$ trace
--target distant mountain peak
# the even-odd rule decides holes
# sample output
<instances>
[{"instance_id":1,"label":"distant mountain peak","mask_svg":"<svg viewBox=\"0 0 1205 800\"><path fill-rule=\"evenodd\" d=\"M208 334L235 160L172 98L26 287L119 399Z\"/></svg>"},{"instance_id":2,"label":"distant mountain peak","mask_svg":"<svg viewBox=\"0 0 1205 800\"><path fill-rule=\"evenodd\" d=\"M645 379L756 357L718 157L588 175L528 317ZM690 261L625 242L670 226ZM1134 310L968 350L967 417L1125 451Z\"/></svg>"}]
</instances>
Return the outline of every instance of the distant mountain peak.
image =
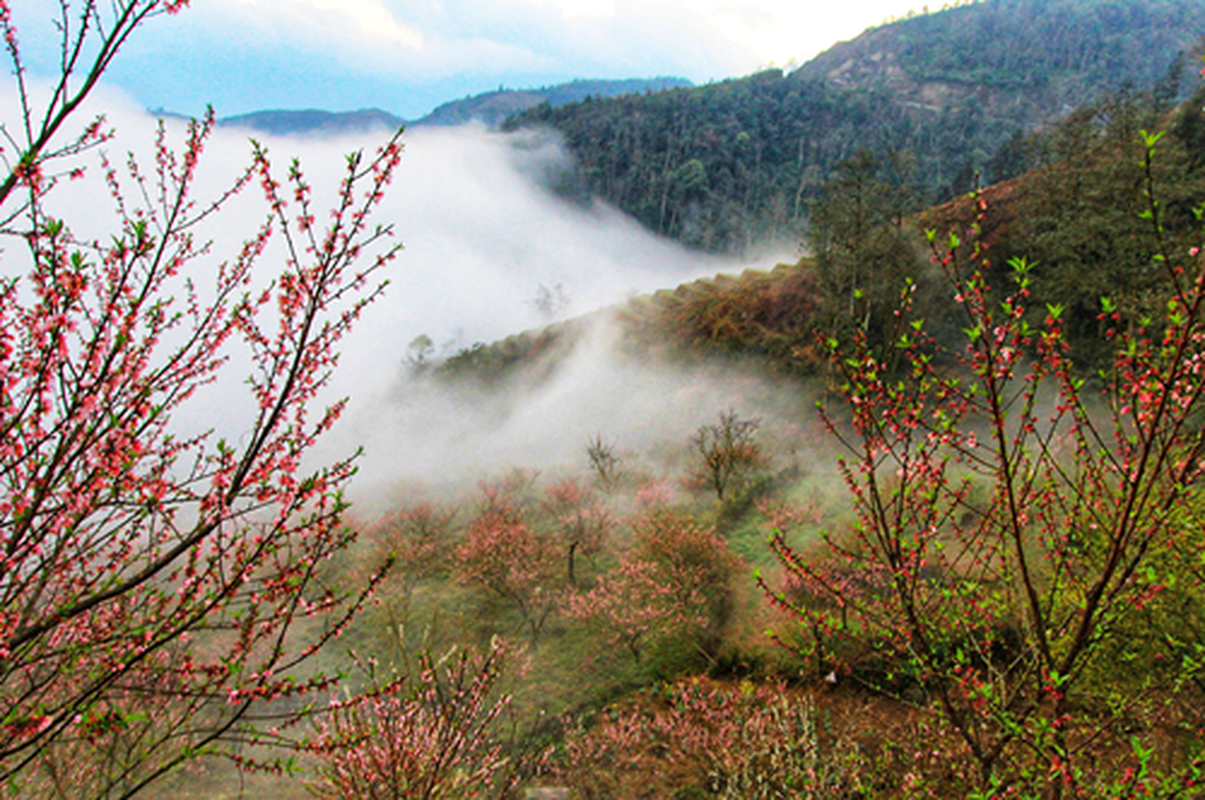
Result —
<instances>
[{"instance_id":1,"label":"distant mountain peak","mask_svg":"<svg viewBox=\"0 0 1205 800\"><path fill-rule=\"evenodd\" d=\"M333 136L375 130L397 130L405 121L376 107L348 112L333 112L314 109L292 110L267 110L223 118L218 123L221 127L243 128L274 135Z\"/></svg>"},{"instance_id":2,"label":"distant mountain peak","mask_svg":"<svg viewBox=\"0 0 1205 800\"><path fill-rule=\"evenodd\" d=\"M222 118L217 122L221 127L240 128L272 135L310 136L324 137L379 130L393 130L405 124L416 126L429 125L450 126L476 121L491 127L498 127L507 117L546 103L555 107L593 97L610 97L694 86L689 80L676 77L621 79L576 79L567 83L528 89L499 89L444 103L422 118L410 123L377 107L345 112L334 112L317 109L276 109L259 111ZM162 116L176 116L161 110L154 112Z\"/></svg>"}]
</instances>

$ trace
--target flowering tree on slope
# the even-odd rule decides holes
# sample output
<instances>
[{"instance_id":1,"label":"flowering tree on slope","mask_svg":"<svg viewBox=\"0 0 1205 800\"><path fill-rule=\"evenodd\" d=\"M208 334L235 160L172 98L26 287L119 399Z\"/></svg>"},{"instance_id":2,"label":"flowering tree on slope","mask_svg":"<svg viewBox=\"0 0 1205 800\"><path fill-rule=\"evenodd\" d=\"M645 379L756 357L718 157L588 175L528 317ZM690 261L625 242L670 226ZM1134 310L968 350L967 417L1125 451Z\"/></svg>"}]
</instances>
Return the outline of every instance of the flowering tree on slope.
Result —
<instances>
[{"instance_id":1,"label":"flowering tree on slope","mask_svg":"<svg viewBox=\"0 0 1205 800\"><path fill-rule=\"evenodd\" d=\"M964 349L943 349L908 312L908 288L892 346L904 356L904 373L890 373L883 355L858 334L846 349L829 340L845 416L826 411L825 420L845 453L841 467L857 518L848 535L825 534L812 553L795 550L778 530L770 542L789 576L783 592L762 582L774 602L802 622L798 647L827 668L935 709L960 751L944 761L965 769L963 789L1022 796L1131 796L1153 790L1147 745L1135 737L1132 752L1114 765L1098 756L1127 750L1126 730L1162 697L1197 709L1205 643L1199 636L1202 547L1199 492L1205 469L1205 437L1200 424L1205 396L1205 272L1199 231L1191 248L1165 231L1152 165L1159 135L1146 135L1142 154L1147 212L1167 290L1164 317L1125 323L1114 302L1104 298L1101 318L1116 349L1112 369L1090 382L1074 366L1059 306L1048 306L1039 325L1025 311L1033 277L1031 264L1015 260L1012 291L998 294L987 286L988 262L977 239L963 244L955 234L935 255L964 321ZM1172 795L1197 785L1203 762L1186 758L1165 776ZM1170 718L1187 727L1188 751L1199 751L1200 711L1188 710Z\"/></svg>"},{"instance_id":2,"label":"flowering tree on slope","mask_svg":"<svg viewBox=\"0 0 1205 800\"><path fill-rule=\"evenodd\" d=\"M102 171L122 222L107 241L84 241L46 211L45 200L65 176L59 165L108 139L100 119L72 139L62 130L134 29L156 15L181 11L186 1L60 2L61 74L42 107L29 87L9 6L0 0L0 21L21 101L22 126L3 130L0 225L9 247L27 248L27 273L0 279L0 785L21 795L128 797L188 759L271 737L277 723L299 713L306 693L331 683L302 664L347 623L368 590L349 596L322 584L322 564L350 542L338 489L354 471L352 457L309 472L302 457L339 416L343 401L320 408L319 397L337 361L336 345L380 289L374 274L396 254L388 230L369 221L401 158L397 135L372 156L350 155L329 216L320 214L297 162L281 177L263 148L255 144L250 165L227 193L208 203L193 196L194 183L213 117L189 124L181 152L172 152L161 124L149 173L131 159L120 169L102 156ZM250 425L233 441L177 433L171 420L240 348L249 355ZM269 206L263 225L239 251L217 265L193 231L234 195L257 185ZM284 265L266 286L259 261L274 237L286 253Z\"/></svg>"}]
</instances>

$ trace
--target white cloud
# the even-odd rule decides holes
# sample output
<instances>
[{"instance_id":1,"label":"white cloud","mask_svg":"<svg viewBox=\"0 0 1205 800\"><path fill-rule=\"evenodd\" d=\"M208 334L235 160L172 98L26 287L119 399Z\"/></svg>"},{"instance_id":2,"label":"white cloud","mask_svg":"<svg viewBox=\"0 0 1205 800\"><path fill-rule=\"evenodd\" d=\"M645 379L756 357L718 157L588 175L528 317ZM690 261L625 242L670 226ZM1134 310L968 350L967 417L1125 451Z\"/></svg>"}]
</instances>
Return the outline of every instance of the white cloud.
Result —
<instances>
[{"instance_id":1,"label":"white cloud","mask_svg":"<svg viewBox=\"0 0 1205 800\"><path fill-rule=\"evenodd\" d=\"M614 16L617 12L617 5L615 0L546 0L547 4L559 8L566 17L597 17Z\"/></svg>"},{"instance_id":2,"label":"white cloud","mask_svg":"<svg viewBox=\"0 0 1205 800\"><path fill-rule=\"evenodd\" d=\"M360 68L429 77L460 73L492 74L505 82L524 74L558 73L566 80L573 77L678 74L700 81L746 73L761 65L807 59L839 40L850 38L893 15L903 16L915 0L845 0L838 4L820 0L474 0L240 0L280 25L278 36L295 36L304 29L313 46L329 48L332 36L338 40L337 57Z\"/></svg>"},{"instance_id":3,"label":"white cloud","mask_svg":"<svg viewBox=\"0 0 1205 800\"><path fill-rule=\"evenodd\" d=\"M236 0L236 8L240 7L243 12L251 11L260 24L275 27L277 31L286 35L304 30L313 35L338 38L348 43L357 43L371 47L387 44L401 44L413 50L422 50L426 40L421 30L400 20L382 0Z\"/></svg>"},{"instance_id":4,"label":"white cloud","mask_svg":"<svg viewBox=\"0 0 1205 800\"><path fill-rule=\"evenodd\" d=\"M334 11L351 21L361 34L370 37L379 37L419 50L423 47L424 37L421 31L399 22L380 0L296 0L299 4L312 6L320 11Z\"/></svg>"},{"instance_id":5,"label":"white cloud","mask_svg":"<svg viewBox=\"0 0 1205 800\"><path fill-rule=\"evenodd\" d=\"M132 38L109 75L148 107L199 113L210 102L224 115L261 109L312 107L339 110L377 106L413 120L442 102L504 85L513 88L554 84L577 78L683 76L698 83L746 74L768 64L802 60L893 15L904 15L916 0L629 0L208 0L194 3L185 13L152 21ZM57 40L43 0L8 0L28 54L38 53L42 67L53 70L57 64Z\"/></svg>"}]
</instances>

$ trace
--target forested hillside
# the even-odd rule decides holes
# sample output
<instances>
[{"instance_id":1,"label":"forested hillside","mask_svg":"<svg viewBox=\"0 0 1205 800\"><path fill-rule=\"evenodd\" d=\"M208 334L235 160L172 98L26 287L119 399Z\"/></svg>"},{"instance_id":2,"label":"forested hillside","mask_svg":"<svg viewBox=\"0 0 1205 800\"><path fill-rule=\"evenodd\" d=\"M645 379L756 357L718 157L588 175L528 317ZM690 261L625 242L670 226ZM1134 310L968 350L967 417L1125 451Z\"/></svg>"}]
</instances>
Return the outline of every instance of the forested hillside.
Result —
<instances>
[{"instance_id":1,"label":"forested hillside","mask_svg":"<svg viewBox=\"0 0 1205 800\"><path fill-rule=\"evenodd\" d=\"M683 78L660 77L648 79L638 78L619 80L575 80L568 83L531 89L503 89L479 94L442 104L414 123L421 125L457 125L477 120L491 127L496 126L512 115L546 103L554 107L581 101L589 97L612 97L691 86L691 82Z\"/></svg>"},{"instance_id":2,"label":"forested hillside","mask_svg":"<svg viewBox=\"0 0 1205 800\"><path fill-rule=\"evenodd\" d=\"M868 31L853 41L838 44L797 70L799 78L822 79L843 87L888 87L902 100L927 108L946 108L972 100L984 106L987 113L1033 125L1064 114L1103 93L1130 84L1145 88L1165 79L1175 57L1194 46L1202 31L1202 3L1192 0L989 0L908 19ZM1186 64L1182 60L1175 68L1182 72Z\"/></svg>"},{"instance_id":3,"label":"forested hillside","mask_svg":"<svg viewBox=\"0 0 1205 800\"><path fill-rule=\"evenodd\" d=\"M860 149L839 163L816 197L806 259L767 270L692 282L613 308L615 356L666 374L682 369L709 403L748 372L767 381L675 446L662 441L641 450L600 425L582 447L584 479L556 482L517 470L457 509L469 519L456 532L451 511L412 505L369 536L394 552L457 554L440 573L424 560L386 593L397 611L364 631L408 630L474 603L494 614L477 638L512 627L540 660L514 701L538 721L524 742L543 741L548 708L570 708L550 772L537 778L583 797L989 797L1077 798L1200 795L1204 643L1201 404L1205 402L1205 233L1205 89L1175 107L1158 92L1117 92L1012 145L1013 166L1024 174L911 215L893 161ZM410 364L441 390L467 389L498 403L532 402L566 391L590 350L586 318L466 349L440 365ZM573 671L573 696L555 695L557 669ZM760 610L747 595L749 571L763 596ZM799 409L819 398L821 425ZM556 606L549 585L570 598Z\"/></svg>"},{"instance_id":4,"label":"forested hillside","mask_svg":"<svg viewBox=\"0 0 1205 800\"><path fill-rule=\"evenodd\" d=\"M1131 323L1156 313L1168 289L1159 242L1143 212L1148 186L1142 132L1163 131L1149 178L1160 186L1163 236L1183 243L1197 230L1193 209L1205 199L1200 180L1205 173L1205 88L1177 106L1168 106L1156 92L1133 92L1083 106L1045 130L1009 142L1009 168L1025 173L982 190L981 242L990 253L992 285L1007 289L1010 258L1025 258L1034 265L1033 308L1060 305L1068 337L1081 363L1092 366L1110 355L1099 316L1101 297L1109 297L1124 320ZM885 341L905 278L917 284L912 307L946 336L958 337L946 295L934 288L934 273L923 231L967 231L978 213L968 195L913 213L916 195L900 183L900 166L861 149L836 165L830 179L818 187L810 205L812 219L804 241L809 254L791 265L698 281L638 298L611 312L622 328L624 349L689 361L716 356L742 362L755 361L775 375L814 375L824 361L816 330L847 338L857 327L875 344ZM514 374L549 373L575 345L592 320L583 319L513 336L495 344L477 343L436 366L433 374L446 378L470 377L490 383Z\"/></svg>"},{"instance_id":5,"label":"forested hillside","mask_svg":"<svg viewBox=\"0 0 1205 800\"><path fill-rule=\"evenodd\" d=\"M976 171L986 183L1016 173L1016 139L1107 93L1152 88L1165 102L1180 96L1187 54L1205 32L1205 0L1109 0L991 0L894 22L834 48L788 75L776 70L701 87L607 100L593 99L556 108L546 104L508 119L505 129L550 125L563 135L591 192L635 216L648 228L708 251L738 251L773 235L797 237L810 207L839 163L863 149L896 166L895 183L915 188L915 208L943 201L971 188Z\"/></svg>"}]
</instances>

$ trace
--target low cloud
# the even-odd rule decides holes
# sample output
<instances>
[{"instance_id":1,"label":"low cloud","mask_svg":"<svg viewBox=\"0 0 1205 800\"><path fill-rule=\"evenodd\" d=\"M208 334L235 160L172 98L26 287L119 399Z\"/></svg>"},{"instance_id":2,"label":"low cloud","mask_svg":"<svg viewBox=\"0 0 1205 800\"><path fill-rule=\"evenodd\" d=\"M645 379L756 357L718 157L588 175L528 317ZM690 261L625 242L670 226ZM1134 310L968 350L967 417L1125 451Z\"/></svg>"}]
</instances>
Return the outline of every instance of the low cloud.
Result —
<instances>
[{"instance_id":1,"label":"low cloud","mask_svg":"<svg viewBox=\"0 0 1205 800\"><path fill-rule=\"evenodd\" d=\"M458 490L482 481L497 480L515 469L551 475L587 472L586 444L596 435L615 447L626 467L651 476L683 477L690 468L682 461L689 438L703 424L714 423L719 412L734 408L742 417L760 419L771 436L779 438L807 415L798 385L777 384L755 374L707 363L683 364L626 357L614 346L621 330L604 314L572 353L549 375L528 383L520 377L502 389L485 388L468 381L458 384L398 376L388 392L371 398L352 413L339 436L365 443L364 458L351 494L363 516L381 512L390 504L405 500L407 489Z\"/></svg>"},{"instance_id":2,"label":"low cloud","mask_svg":"<svg viewBox=\"0 0 1205 800\"><path fill-rule=\"evenodd\" d=\"M619 304L629 297L716 273L771 266L789 253L772 253L747 264L694 253L653 235L605 204L576 205L554 195L538 179L569 166L562 148L549 136L506 137L473 128L420 130L407 138L407 158L384 214L395 221L406 248L393 271L391 287L348 344L338 383L353 396L353 407L338 440L363 444L366 454L360 487L381 487L397 481L472 482L511 466L541 468L581 461L587 437L600 432L632 447L666 437L681 438L725 407L762 408L771 394L756 380L626 361L612 348L616 331L603 320L550 379L501 395L410 381L403 364L408 343L423 333L444 353L545 325L550 319L537 301L542 290L555 290L564 302L557 310L557 319L576 317Z\"/></svg>"},{"instance_id":3,"label":"low cloud","mask_svg":"<svg viewBox=\"0 0 1205 800\"><path fill-rule=\"evenodd\" d=\"M776 394L752 379L631 362L615 356L612 329L602 325L551 378L507 396L449 391L408 381L404 364L409 342L423 333L446 353L563 319L588 314L645 293L706 275L769 266L790 253L769 254L748 264L697 254L651 234L603 203L570 203L545 187L548 179L569 167L568 157L551 134L505 136L470 127L418 130L405 136L405 159L374 221L392 224L404 250L388 270L389 287L348 339L328 397L350 396L350 411L318 454L327 459L365 447L365 461L354 493L361 498L400 481L475 481L509 465L533 467L580 462L587 437L599 432L627 447L641 447L660 438L684 439L692 429L728 406L758 415ZM249 367L245 356L235 352L217 385L203 390L177 420L184 432L212 428L232 441L239 441L255 405L241 378ZM331 140L265 139L281 172L293 156L299 157L320 205L332 199L348 151L378 146L384 135ZM92 152L79 157L91 166L88 178L56 188L49 207L81 237L105 239L118 222ZM268 215L253 186L228 209L197 229L197 237L213 239L212 254L193 266L202 287L221 260L231 258ZM114 162L123 163L129 150L150 170L155 122L119 95L103 92L90 111L104 110L118 134L105 148ZM251 146L243 133L221 128L214 133L199 169L196 197L215 197L248 162ZM256 280L268 282L284 260L278 245L266 253ZM19 242L8 240L3 265L9 274L20 267ZM169 142L182 142L184 122L168 120Z\"/></svg>"}]
</instances>

